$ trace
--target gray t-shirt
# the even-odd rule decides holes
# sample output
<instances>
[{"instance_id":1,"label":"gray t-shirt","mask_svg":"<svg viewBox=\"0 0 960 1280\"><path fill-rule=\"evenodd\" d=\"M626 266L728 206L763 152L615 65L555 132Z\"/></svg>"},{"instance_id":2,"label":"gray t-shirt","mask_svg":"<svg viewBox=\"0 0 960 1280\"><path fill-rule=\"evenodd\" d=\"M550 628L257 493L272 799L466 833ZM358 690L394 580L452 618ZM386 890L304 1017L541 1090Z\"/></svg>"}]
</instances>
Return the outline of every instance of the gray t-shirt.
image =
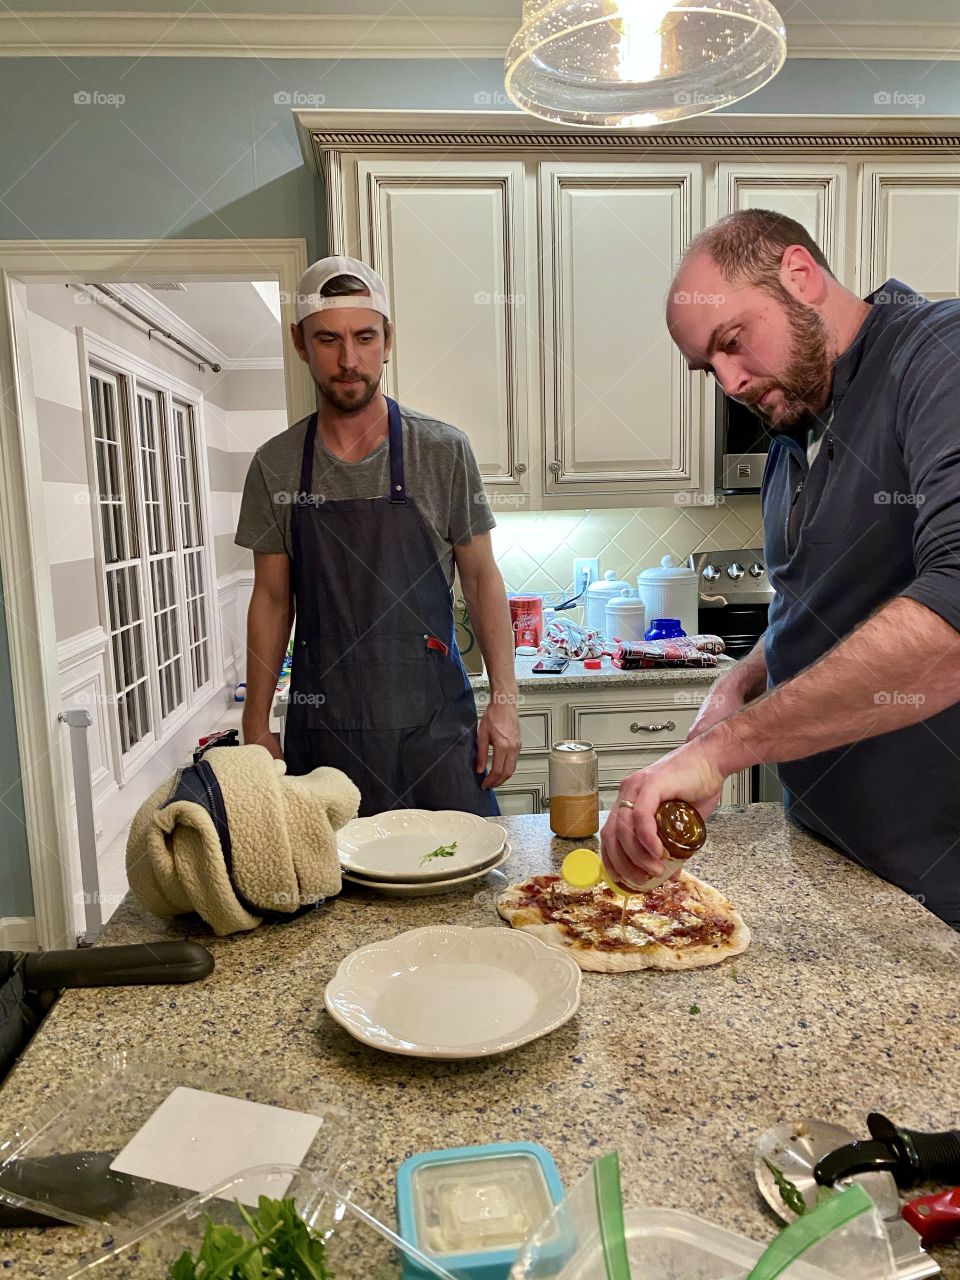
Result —
<instances>
[{"instance_id":1,"label":"gray t-shirt","mask_svg":"<svg viewBox=\"0 0 960 1280\"><path fill-rule=\"evenodd\" d=\"M479 470L466 434L455 427L401 406L406 490L425 521L450 586L454 582L454 548L493 528L496 523L490 510ZM254 455L245 482L235 542L255 552L292 554L291 497L297 492L307 427L312 419L308 416L262 445ZM327 450L318 436L315 442L312 492L329 501L380 497L389 492L389 445L387 439L362 461L347 463Z\"/></svg>"}]
</instances>

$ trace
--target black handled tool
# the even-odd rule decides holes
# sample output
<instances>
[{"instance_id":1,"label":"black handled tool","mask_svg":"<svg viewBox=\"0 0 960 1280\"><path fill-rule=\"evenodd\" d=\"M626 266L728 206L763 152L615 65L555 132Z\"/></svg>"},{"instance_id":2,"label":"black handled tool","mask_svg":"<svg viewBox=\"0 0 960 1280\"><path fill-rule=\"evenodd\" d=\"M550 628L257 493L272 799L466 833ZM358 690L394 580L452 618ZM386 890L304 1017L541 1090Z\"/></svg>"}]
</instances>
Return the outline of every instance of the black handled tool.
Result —
<instances>
[{"instance_id":1,"label":"black handled tool","mask_svg":"<svg viewBox=\"0 0 960 1280\"><path fill-rule=\"evenodd\" d=\"M161 941L159 942L99 947L83 950L70 950L29 953L23 957L22 970L24 985L28 991L54 990L69 988L129 985L154 985L192 982L207 976L214 968L214 957L200 944L187 941Z\"/></svg>"},{"instance_id":2,"label":"black handled tool","mask_svg":"<svg viewBox=\"0 0 960 1280\"><path fill-rule=\"evenodd\" d=\"M867 1123L872 1140L852 1142L835 1150L819 1160L814 1169L816 1183L827 1186L859 1173L885 1171L892 1173L899 1187L906 1188L928 1181L950 1184L960 1182L960 1129L936 1133L925 1133L900 1127L879 1113L869 1113Z\"/></svg>"}]
</instances>

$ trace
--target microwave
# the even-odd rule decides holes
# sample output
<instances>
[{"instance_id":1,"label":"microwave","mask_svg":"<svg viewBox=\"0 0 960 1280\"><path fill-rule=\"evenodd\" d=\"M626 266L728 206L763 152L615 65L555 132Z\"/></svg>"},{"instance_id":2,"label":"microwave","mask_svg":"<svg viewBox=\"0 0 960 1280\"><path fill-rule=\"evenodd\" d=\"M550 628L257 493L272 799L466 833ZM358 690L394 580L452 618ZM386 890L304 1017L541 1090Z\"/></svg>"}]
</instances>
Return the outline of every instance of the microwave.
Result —
<instances>
[{"instance_id":1,"label":"microwave","mask_svg":"<svg viewBox=\"0 0 960 1280\"><path fill-rule=\"evenodd\" d=\"M761 419L745 406L728 398L717 385L716 421L717 427L716 456L716 489L723 494L756 493L760 492L770 442L770 438Z\"/></svg>"}]
</instances>

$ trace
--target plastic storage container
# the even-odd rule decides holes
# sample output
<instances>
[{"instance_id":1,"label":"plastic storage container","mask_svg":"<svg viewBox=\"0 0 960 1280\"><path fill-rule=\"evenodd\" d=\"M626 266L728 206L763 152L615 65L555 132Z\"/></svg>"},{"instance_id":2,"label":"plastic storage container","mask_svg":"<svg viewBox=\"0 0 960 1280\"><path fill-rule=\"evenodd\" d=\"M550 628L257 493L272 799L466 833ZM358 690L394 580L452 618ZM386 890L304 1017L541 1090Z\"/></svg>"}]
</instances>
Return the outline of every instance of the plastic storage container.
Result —
<instances>
[{"instance_id":1,"label":"plastic storage container","mask_svg":"<svg viewBox=\"0 0 960 1280\"><path fill-rule=\"evenodd\" d=\"M584 608L584 626L590 630L595 630L605 634L606 622L606 606L610 600L631 589L631 583L617 578L615 571L607 569L601 581L592 583L587 587Z\"/></svg>"},{"instance_id":2,"label":"plastic storage container","mask_svg":"<svg viewBox=\"0 0 960 1280\"><path fill-rule=\"evenodd\" d=\"M209 1220L219 1226L229 1226L250 1240L252 1234L236 1204L248 1202L259 1189L271 1199L291 1199L311 1234L323 1241L325 1268L337 1280L363 1276L387 1280L401 1276L401 1258L419 1265L419 1275L453 1280L449 1272L431 1262L328 1181L290 1165L264 1165L240 1173L151 1222L89 1262L65 1274L64 1280L163 1280L169 1268L185 1251L196 1258Z\"/></svg>"},{"instance_id":3,"label":"plastic storage container","mask_svg":"<svg viewBox=\"0 0 960 1280\"><path fill-rule=\"evenodd\" d=\"M673 556L665 555L658 566L643 570L636 576L639 594L645 605L647 618L679 618L682 627L687 636L698 635L699 583L697 572L688 566L679 564Z\"/></svg>"},{"instance_id":4,"label":"plastic storage container","mask_svg":"<svg viewBox=\"0 0 960 1280\"><path fill-rule=\"evenodd\" d=\"M632 588L626 587L622 594L611 599L606 605L605 626L604 630L608 641L617 640L626 641L643 640L647 615L644 603Z\"/></svg>"},{"instance_id":5,"label":"plastic storage container","mask_svg":"<svg viewBox=\"0 0 960 1280\"><path fill-rule=\"evenodd\" d=\"M449 1149L422 1154L406 1159L397 1171L397 1212L400 1235L457 1277L467 1277L471 1280L505 1280L523 1242L563 1198L563 1188L551 1154L538 1144L517 1142ZM404 1280L421 1280L427 1273L409 1260L404 1266Z\"/></svg>"},{"instance_id":6,"label":"plastic storage container","mask_svg":"<svg viewBox=\"0 0 960 1280\"><path fill-rule=\"evenodd\" d=\"M117 1054L73 1088L62 1089L26 1125L0 1142L0 1190L6 1203L79 1226L108 1227L118 1239L179 1208L214 1183L254 1164L271 1160L277 1148L273 1134L257 1139L263 1113L259 1113L250 1129L240 1128L231 1114L231 1138L241 1132L254 1135L235 1161L230 1153L217 1153L220 1171L192 1186L110 1169L175 1090L192 1090L300 1113L316 1119L315 1131L303 1138L296 1158L305 1172L324 1177L344 1162L347 1140L357 1141L346 1109L318 1103L312 1095L298 1096L283 1086L248 1076L242 1081L224 1073L209 1079L149 1059ZM179 1182L186 1183L202 1169L214 1167L209 1128L200 1133L204 1112L200 1110L196 1130L183 1123L174 1136L182 1148L197 1143L202 1156ZM292 1127L303 1127L299 1116L280 1117ZM173 1159L172 1144L164 1144L163 1157Z\"/></svg>"}]
</instances>

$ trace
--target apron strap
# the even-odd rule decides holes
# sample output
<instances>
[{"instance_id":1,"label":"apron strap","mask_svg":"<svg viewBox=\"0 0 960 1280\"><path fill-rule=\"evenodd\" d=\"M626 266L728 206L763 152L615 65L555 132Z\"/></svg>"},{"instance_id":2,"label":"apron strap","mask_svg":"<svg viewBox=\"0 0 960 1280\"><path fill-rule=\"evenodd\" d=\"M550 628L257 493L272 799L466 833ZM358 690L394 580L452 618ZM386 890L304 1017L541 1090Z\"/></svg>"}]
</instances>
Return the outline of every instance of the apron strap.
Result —
<instances>
[{"instance_id":1,"label":"apron strap","mask_svg":"<svg viewBox=\"0 0 960 1280\"><path fill-rule=\"evenodd\" d=\"M394 504L406 504L403 451L402 422L398 403L386 396L388 407L388 420L390 463L390 502Z\"/></svg>"},{"instance_id":2,"label":"apron strap","mask_svg":"<svg viewBox=\"0 0 960 1280\"><path fill-rule=\"evenodd\" d=\"M396 504L406 504L403 450L402 422L398 403L387 397L390 464L390 502ZM299 503L304 503L312 491L314 452L318 415L315 411L308 425L302 458L299 486Z\"/></svg>"},{"instance_id":3,"label":"apron strap","mask_svg":"<svg viewBox=\"0 0 960 1280\"><path fill-rule=\"evenodd\" d=\"M310 419L307 430L302 459L298 496L299 503L304 503L312 490L313 465L315 440L318 418L318 413L314 412Z\"/></svg>"}]
</instances>

